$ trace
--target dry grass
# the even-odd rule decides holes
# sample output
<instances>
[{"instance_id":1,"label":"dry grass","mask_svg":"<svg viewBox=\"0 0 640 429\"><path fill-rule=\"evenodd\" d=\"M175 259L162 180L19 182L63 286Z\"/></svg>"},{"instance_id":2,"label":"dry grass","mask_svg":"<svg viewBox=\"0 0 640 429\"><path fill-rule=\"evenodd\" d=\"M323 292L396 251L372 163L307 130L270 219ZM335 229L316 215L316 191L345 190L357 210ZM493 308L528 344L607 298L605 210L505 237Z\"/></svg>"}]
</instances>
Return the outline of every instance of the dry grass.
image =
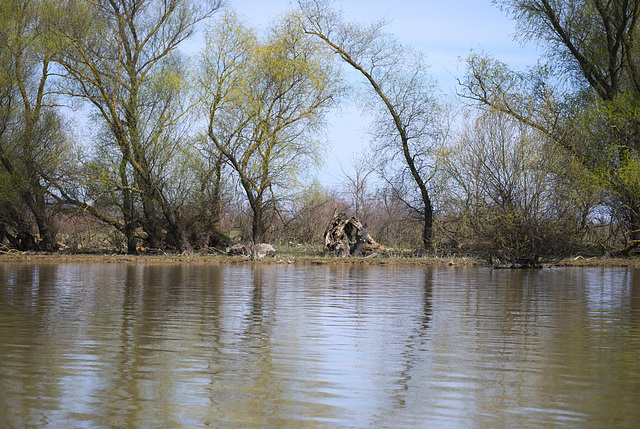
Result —
<instances>
[{"instance_id":1,"label":"dry grass","mask_svg":"<svg viewBox=\"0 0 640 429\"><path fill-rule=\"evenodd\" d=\"M632 256L624 258L589 257L591 258L576 257L566 258L555 263L554 265L559 266L588 267L640 267L640 257L636 256Z\"/></svg>"},{"instance_id":2,"label":"dry grass","mask_svg":"<svg viewBox=\"0 0 640 429\"><path fill-rule=\"evenodd\" d=\"M138 255L83 253L53 253L23 252L13 251L0 253L0 262L53 263L101 263L105 264L122 263L151 264L230 264L247 263L270 264L309 264L313 265L340 264L354 265L363 264L377 265L398 264L425 265L482 265L481 261L473 258L465 257L446 257L441 258L429 257L415 257L409 252L395 252L383 254L375 254L363 257L336 257L331 254L324 253L320 247L310 246L276 247L277 252L275 257L266 257L258 261L251 261L249 257L199 253L191 254L168 254L158 255L144 254Z\"/></svg>"},{"instance_id":3,"label":"dry grass","mask_svg":"<svg viewBox=\"0 0 640 429\"><path fill-rule=\"evenodd\" d=\"M333 264L360 265L488 265L483 259L465 256L414 257L412 251L404 249L361 257L337 257L323 251L321 246L305 245L296 245L292 246L276 246L276 257L267 257L258 261L252 261L247 256L228 256L213 252L203 252L191 254L152 254L130 255L104 252L50 253L7 251L0 251L0 262L49 263L78 263L111 264L125 263L144 264L236 264L244 263L261 264L298 264L321 265ZM640 267L640 257L636 256L624 258L586 257L578 256L545 263L546 266L601 267Z\"/></svg>"}]
</instances>

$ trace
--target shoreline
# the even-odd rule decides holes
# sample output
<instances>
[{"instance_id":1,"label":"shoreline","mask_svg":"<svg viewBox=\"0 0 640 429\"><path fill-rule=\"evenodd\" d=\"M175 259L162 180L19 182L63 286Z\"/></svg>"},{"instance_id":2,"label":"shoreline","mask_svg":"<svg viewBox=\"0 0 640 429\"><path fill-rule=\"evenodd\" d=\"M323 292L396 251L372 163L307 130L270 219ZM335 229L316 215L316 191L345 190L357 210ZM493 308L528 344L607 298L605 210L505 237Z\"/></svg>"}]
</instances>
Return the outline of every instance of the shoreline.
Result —
<instances>
[{"instance_id":1,"label":"shoreline","mask_svg":"<svg viewBox=\"0 0 640 429\"><path fill-rule=\"evenodd\" d=\"M420 265L475 266L481 266L492 267L486 261L477 258L457 256L447 257L419 257L397 256L368 258L364 257L339 257L298 254L278 254L273 257L268 257L258 260L251 260L247 257L209 254L177 255L179 254L151 255L102 254L82 253L73 254L57 253L23 252L13 252L0 253L0 263L12 262L17 263L56 263L61 264L72 263L115 264L188 264L211 265L258 264L271 265L275 264L322 265ZM635 257L623 258L585 257L577 256L543 263L543 267L617 267L640 268L640 258Z\"/></svg>"}]
</instances>

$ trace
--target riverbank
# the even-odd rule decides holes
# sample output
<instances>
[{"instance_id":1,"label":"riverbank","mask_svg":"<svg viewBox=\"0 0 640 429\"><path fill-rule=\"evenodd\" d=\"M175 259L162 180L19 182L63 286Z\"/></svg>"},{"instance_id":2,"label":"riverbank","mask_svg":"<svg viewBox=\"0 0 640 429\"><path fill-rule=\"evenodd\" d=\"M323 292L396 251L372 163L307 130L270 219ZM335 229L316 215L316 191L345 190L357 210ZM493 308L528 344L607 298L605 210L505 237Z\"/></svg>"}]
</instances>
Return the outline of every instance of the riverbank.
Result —
<instances>
[{"instance_id":1,"label":"riverbank","mask_svg":"<svg viewBox=\"0 0 640 429\"><path fill-rule=\"evenodd\" d=\"M0 253L0 263L9 262L40 263L78 263L111 264L127 263L142 264L241 264L245 263L256 264L294 264L327 265L333 264L354 265L436 265L463 266L467 265L488 266L486 261L478 258L457 256L447 257L415 257L408 253L399 252L395 254L364 257L353 257L339 258L314 250L301 251L280 251L273 257L266 257L255 262L244 256L232 256L212 254L164 254L160 255L144 254L139 255L84 253L59 253L21 252L15 251ZM590 267L640 267L640 258L636 257L621 258L587 257L578 256L544 263L544 267L557 266Z\"/></svg>"},{"instance_id":2,"label":"riverbank","mask_svg":"<svg viewBox=\"0 0 640 429\"><path fill-rule=\"evenodd\" d=\"M356 265L360 264L375 265L409 264L414 265L436 265L440 264L453 265L485 265L480 259L464 257L434 258L420 258L396 256L375 257L371 258L363 257L355 257L339 258L331 256L277 254L273 257L266 257L259 260L253 260L245 256L205 255L199 254L183 255L160 255L86 254L42 253L36 252L11 252L0 254L0 262L59 263L96 263L111 264L124 263L147 264L240 264L244 263L257 264L295 264L326 265L333 264Z\"/></svg>"}]
</instances>

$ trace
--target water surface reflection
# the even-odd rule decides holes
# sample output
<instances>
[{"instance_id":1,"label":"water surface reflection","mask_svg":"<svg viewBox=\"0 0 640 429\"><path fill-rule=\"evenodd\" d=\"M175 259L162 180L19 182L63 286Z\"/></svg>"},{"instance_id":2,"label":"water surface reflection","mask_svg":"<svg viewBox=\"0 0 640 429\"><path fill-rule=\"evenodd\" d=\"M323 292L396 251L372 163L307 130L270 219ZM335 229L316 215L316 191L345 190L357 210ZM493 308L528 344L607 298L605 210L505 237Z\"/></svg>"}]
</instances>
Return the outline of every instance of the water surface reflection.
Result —
<instances>
[{"instance_id":1,"label":"water surface reflection","mask_svg":"<svg viewBox=\"0 0 640 429\"><path fill-rule=\"evenodd\" d=\"M640 271L631 269L555 269L524 271L501 271L471 267L267 266L4 264L0 266L0 427L200 427L204 426L279 427L550 427L636 427L640 421Z\"/></svg>"}]
</instances>

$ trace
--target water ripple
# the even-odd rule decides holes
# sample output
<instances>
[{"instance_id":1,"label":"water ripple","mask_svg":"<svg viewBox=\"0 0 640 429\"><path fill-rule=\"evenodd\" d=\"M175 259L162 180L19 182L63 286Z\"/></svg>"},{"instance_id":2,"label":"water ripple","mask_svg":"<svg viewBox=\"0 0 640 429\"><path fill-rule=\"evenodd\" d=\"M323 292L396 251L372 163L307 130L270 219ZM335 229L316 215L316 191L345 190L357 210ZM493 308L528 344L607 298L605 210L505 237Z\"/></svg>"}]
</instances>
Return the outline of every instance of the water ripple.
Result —
<instances>
[{"instance_id":1,"label":"water ripple","mask_svg":"<svg viewBox=\"0 0 640 429\"><path fill-rule=\"evenodd\" d=\"M640 378L640 271L624 269L562 269L509 271L470 267L236 266L52 265L0 265L0 417L0 427L200 427L204 426L269 427L600 427L604 426L633 427L640 419L638 407Z\"/></svg>"}]
</instances>

